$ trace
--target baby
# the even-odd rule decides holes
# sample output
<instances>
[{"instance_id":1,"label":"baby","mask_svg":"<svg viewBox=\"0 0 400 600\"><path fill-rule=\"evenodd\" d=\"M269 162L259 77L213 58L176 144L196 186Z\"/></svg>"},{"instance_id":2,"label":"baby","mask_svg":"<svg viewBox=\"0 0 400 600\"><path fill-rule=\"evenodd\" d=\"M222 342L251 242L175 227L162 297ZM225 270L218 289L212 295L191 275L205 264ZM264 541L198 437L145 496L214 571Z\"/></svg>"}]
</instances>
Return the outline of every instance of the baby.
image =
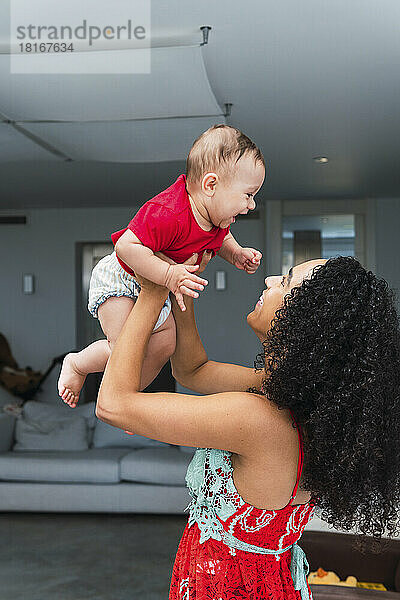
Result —
<instances>
[{"instance_id":1,"label":"baby","mask_svg":"<svg viewBox=\"0 0 400 600\"><path fill-rule=\"evenodd\" d=\"M265 177L265 162L260 150L249 138L236 128L224 125L216 125L204 132L194 143L187 158L186 176L182 173L171 186L144 204L125 229L111 235L115 251L100 260L93 270L90 282L88 310L99 320L106 339L98 340L79 352L68 354L64 360L58 382L59 396L72 407L76 406L87 373L104 371L112 349L140 291L140 286L135 277L135 272L160 285L166 286L175 296L181 310L185 310L184 295L196 297L208 282L194 273L190 265L181 264L197 252L199 264L205 251L210 251L250 274L255 273L263 256L257 249L241 248L229 230L237 215L244 214L256 207L254 197L262 185ZM150 384L173 353L176 339L175 324L171 311L171 303L169 297L163 307L150 339L141 377L141 390ZM159 256L161 252L165 260Z\"/></svg>"}]
</instances>

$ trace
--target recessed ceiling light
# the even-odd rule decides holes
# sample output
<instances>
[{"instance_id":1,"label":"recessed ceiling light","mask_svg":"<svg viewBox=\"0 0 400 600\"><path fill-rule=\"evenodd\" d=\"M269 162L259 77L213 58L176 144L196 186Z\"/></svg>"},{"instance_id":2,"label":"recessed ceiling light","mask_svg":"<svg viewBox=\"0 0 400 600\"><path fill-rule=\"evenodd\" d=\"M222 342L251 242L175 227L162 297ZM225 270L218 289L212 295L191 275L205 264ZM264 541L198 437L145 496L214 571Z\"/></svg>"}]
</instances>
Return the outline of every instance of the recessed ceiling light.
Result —
<instances>
[{"instance_id":1,"label":"recessed ceiling light","mask_svg":"<svg viewBox=\"0 0 400 600\"><path fill-rule=\"evenodd\" d=\"M329 161L328 157L324 156L316 156L318 157L313 157L313 160L318 163L321 164L329 163L327 162Z\"/></svg>"}]
</instances>

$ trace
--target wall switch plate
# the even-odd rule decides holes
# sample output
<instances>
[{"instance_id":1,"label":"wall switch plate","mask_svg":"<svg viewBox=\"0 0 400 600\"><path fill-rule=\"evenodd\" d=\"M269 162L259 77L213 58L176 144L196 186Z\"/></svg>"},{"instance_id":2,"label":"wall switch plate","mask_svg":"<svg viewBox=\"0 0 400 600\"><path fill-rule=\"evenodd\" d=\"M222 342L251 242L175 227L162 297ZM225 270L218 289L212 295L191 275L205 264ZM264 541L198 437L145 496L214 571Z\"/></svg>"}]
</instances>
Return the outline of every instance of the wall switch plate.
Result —
<instances>
[{"instance_id":1,"label":"wall switch plate","mask_svg":"<svg viewBox=\"0 0 400 600\"><path fill-rule=\"evenodd\" d=\"M219 291L227 290L226 289L226 272L224 271L216 271L215 274L215 289Z\"/></svg>"},{"instance_id":2,"label":"wall switch plate","mask_svg":"<svg viewBox=\"0 0 400 600\"><path fill-rule=\"evenodd\" d=\"M26 294L33 294L34 292L34 276L31 274L24 274L23 277L23 293Z\"/></svg>"}]
</instances>

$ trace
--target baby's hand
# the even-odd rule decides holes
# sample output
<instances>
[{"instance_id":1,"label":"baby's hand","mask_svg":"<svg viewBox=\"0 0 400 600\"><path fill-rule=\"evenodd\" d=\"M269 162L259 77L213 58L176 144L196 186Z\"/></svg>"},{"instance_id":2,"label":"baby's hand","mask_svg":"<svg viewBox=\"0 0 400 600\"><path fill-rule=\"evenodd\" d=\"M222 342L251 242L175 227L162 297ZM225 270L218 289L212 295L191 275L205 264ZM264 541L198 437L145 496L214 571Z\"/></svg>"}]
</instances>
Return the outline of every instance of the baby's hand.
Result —
<instances>
[{"instance_id":1,"label":"baby's hand","mask_svg":"<svg viewBox=\"0 0 400 600\"><path fill-rule=\"evenodd\" d=\"M196 298L200 295L195 290L204 290L204 286L208 284L208 281L199 277L192 272L197 271L200 265L180 264L171 264L168 269L165 282L166 287L175 295L178 304L182 311L185 311L186 309L183 299L183 294Z\"/></svg>"},{"instance_id":2,"label":"baby's hand","mask_svg":"<svg viewBox=\"0 0 400 600\"><path fill-rule=\"evenodd\" d=\"M239 269L244 270L249 274L254 274L259 266L261 261L262 255L259 251L252 248L242 248L235 256L234 262L234 266Z\"/></svg>"}]
</instances>

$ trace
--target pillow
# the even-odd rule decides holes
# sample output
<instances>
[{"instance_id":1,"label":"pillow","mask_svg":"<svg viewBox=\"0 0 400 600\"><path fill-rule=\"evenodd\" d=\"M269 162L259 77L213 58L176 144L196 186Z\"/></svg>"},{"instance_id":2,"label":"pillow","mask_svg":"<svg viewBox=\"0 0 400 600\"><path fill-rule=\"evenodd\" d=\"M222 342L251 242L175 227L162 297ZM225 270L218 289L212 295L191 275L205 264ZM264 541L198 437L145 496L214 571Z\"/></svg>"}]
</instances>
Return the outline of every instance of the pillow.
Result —
<instances>
[{"instance_id":1,"label":"pillow","mask_svg":"<svg viewBox=\"0 0 400 600\"><path fill-rule=\"evenodd\" d=\"M22 415L16 420L15 436L16 442L13 447L13 451L79 451L88 449L88 431L86 418L78 417L74 419L57 420L55 421L32 420Z\"/></svg>"},{"instance_id":2,"label":"pillow","mask_svg":"<svg viewBox=\"0 0 400 600\"><path fill-rule=\"evenodd\" d=\"M43 421L50 420L55 421L61 419L80 417L84 417L87 421L90 428L94 428L97 420L95 412L95 407L96 403L92 402L80 405L79 404L73 409L60 398L57 404L48 403L37 401L28 401L23 406L23 413L28 419L43 420Z\"/></svg>"},{"instance_id":3,"label":"pillow","mask_svg":"<svg viewBox=\"0 0 400 600\"><path fill-rule=\"evenodd\" d=\"M41 422L62 420L69 419L75 419L78 417L82 417L86 419L89 428L88 435L88 440L89 446L92 442L93 436L93 432L97 419L95 412L96 403L92 402L80 405L79 404L73 409L60 398L56 404L37 401L27 401L23 406L23 415L29 419L43 421Z\"/></svg>"},{"instance_id":4,"label":"pillow","mask_svg":"<svg viewBox=\"0 0 400 600\"><path fill-rule=\"evenodd\" d=\"M98 448L118 447L137 448L160 446L169 446L169 444L139 435L130 435L124 432L124 430L113 426L99 419L98 419L94 430L93 443L93 447Z\"/></svg>"}]
</instances>

